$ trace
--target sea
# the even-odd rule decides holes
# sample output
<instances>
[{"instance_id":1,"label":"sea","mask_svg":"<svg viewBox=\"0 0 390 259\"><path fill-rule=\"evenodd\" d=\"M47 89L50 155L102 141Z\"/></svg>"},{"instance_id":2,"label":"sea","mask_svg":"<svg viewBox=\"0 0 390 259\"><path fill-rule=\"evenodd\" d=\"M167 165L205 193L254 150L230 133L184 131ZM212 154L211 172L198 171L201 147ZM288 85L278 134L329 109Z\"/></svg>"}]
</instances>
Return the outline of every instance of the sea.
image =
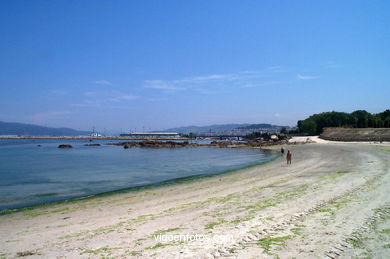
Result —
<instances>
[{"instance_id":1,"label":"sea","mask_svg":"<svg viewBox=\"0 0 390 259\"><path fill-rule=\"evenodd\" d=\"M202 147L159 148L133 148L125 149L121 146L108 145L113 140L95 140L91 142L87 140L33 140L29 139L7 140L1 139L0 144L0 211L20 208L93 195L125 189L134 189L144 186L156 185L187 177L193 177L206 176L240 168L267 161L275 157L275 153L259 149ZM57 148L61 144L70 144L74 148L66 149ZM102 146L84 146L91 143L98 144Z\"/></svg>"}]
</instances>

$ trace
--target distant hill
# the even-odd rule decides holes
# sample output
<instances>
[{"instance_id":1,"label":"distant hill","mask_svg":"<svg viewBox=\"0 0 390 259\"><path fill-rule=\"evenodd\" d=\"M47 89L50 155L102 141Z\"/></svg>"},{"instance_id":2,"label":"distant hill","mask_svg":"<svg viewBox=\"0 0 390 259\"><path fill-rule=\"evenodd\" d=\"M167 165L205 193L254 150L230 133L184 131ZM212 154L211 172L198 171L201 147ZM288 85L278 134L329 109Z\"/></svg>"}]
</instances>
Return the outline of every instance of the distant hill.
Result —
<instances>
[{"instance_id":1,"label":"distant hill","mask_svg":"<svg viewBox=\"0 0 390 259\"><path fill-rule=\"evenodd\" d=\"M240 129L261 129L259 128L266 129L279 128L284 127L288 128L288 126L281 126L269 124L261 123L263 124L252 124L245 126L237 128Z\"/></svg>"},{"instance_id":2,"label":"distant hill","mask_svg":"<svg viewBox=\"0 0 390 259\"><path fill-rule=\"evenodd\" d=\"M69 128L54 128L46 127L30 124L18 123L4 122L0 121L0 135L9 135L32 136L70 136L87 135L91 132L84 131L80 131Z\"/></svg>"},{"instance_id":3,"label":"distant hill","mask_svg":"<svg viewBox=\"0 0 390 259\"><path fill-rule=\"evenodd\" d=\"M201 133L214 132L228 132L230 131L244 129L242 130L257 129L262 129L279 130L284 126L280 126L268 124L223 124L219 125L199 126L191 126L172 128L160 131L158 132L174 132L186 134L193 133L197 134Z\"/></svg>"},{"instance_id":4,"label":"distant hill","mask_svg":"<svg viewBox=\"0 0 390 259\"><path fill-rule=\"evenodd\" d=\"M244 127L249 125L251 124L222 124L220 125L197 126L187 126L174 128L166 129L158 132L174 132L186 134L191 133L197 133L195 134L213 131L214 132L218 131L216 132L230 131L236 129L240 127Z\"/></svg>"}]
</instances>

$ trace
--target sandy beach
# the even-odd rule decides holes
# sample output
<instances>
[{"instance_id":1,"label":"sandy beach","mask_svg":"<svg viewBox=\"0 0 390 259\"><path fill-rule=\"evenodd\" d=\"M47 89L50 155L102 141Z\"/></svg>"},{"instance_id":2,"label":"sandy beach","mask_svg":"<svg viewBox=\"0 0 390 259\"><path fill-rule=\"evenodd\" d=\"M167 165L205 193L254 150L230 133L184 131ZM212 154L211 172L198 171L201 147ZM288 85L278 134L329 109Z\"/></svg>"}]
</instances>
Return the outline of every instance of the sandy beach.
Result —
<instances>
[{"instance_id":1,"label":"sandy beach","mask_svg":"<svg viewBox=\"0 0 390 259\"><path fill-rule=\"evenodd\" d=\"M325 141L317 141L318 143L291 145L284 146L293 152L292 165L286 166L285 156L264 165L230 174L168 186L50 206L0 216L0 258L192 258L341 258L362 257L383 258L390 253L390 144L348 143L336 143ZM157 237L175 240L156 240ZM192 236L192 241L183 238ZM281 146L273 146L277 151Z\"/></svg>"}]
</instances>

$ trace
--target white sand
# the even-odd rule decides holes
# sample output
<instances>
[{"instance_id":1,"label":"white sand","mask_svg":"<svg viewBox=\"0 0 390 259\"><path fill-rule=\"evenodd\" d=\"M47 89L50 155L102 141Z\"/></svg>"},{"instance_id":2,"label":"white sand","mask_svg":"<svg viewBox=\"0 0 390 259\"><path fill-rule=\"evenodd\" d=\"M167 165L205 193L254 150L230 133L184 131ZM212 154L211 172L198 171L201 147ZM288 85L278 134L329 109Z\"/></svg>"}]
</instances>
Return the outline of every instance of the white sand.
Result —
<instances>
[{"instance_id":1,"label":"white sand","mask_svg":"<svg viewBox=\"0 0 390 259\"><path fill-rule=\"evenodd\" d=\"M282 158L263 166L228 175L182 184L117 195L10 214L0 217L0 257L13 258L24 253L30 258L98 258L102 257L131 258L210 258L224 257L237 258L314 258L319 257L344 258L369 256L379 258L389 254L390 204L390 152L383 149L384 145L348 144L326 142L321 144L287 145L293 153L293 164L288 167ZM159 242L154 239L154 234L187 234L208 236L225 235L234 239L220 243L216 240L197 240L190 242Z\"/></svg>"}]
</instances>

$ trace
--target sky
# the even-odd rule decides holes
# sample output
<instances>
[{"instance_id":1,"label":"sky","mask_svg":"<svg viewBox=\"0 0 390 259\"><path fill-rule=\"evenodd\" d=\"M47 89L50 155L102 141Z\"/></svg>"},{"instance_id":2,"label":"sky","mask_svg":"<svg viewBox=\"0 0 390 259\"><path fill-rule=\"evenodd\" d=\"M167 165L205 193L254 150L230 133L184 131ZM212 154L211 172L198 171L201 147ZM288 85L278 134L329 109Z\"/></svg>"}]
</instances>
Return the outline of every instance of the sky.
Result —
<instances>
[{"instance_id":1,"label":"sky","mask_svg":"<svg viewBox=\"0 0 390 259\"><path fill-rule=\"evenodd\" d=\"M390 1L329 0L325 1L235 0L198 0L122 1L76 0L36 1L2 0L0 4L0 121L31 123L54 127L69 127L88 131L94 127L101 131L157 130L180 126L234 123L267 123L295 126L297 121L315 113L335 110L346 112L363 109L375 114L390 108Z\"/></svg>"}]
</instances>

